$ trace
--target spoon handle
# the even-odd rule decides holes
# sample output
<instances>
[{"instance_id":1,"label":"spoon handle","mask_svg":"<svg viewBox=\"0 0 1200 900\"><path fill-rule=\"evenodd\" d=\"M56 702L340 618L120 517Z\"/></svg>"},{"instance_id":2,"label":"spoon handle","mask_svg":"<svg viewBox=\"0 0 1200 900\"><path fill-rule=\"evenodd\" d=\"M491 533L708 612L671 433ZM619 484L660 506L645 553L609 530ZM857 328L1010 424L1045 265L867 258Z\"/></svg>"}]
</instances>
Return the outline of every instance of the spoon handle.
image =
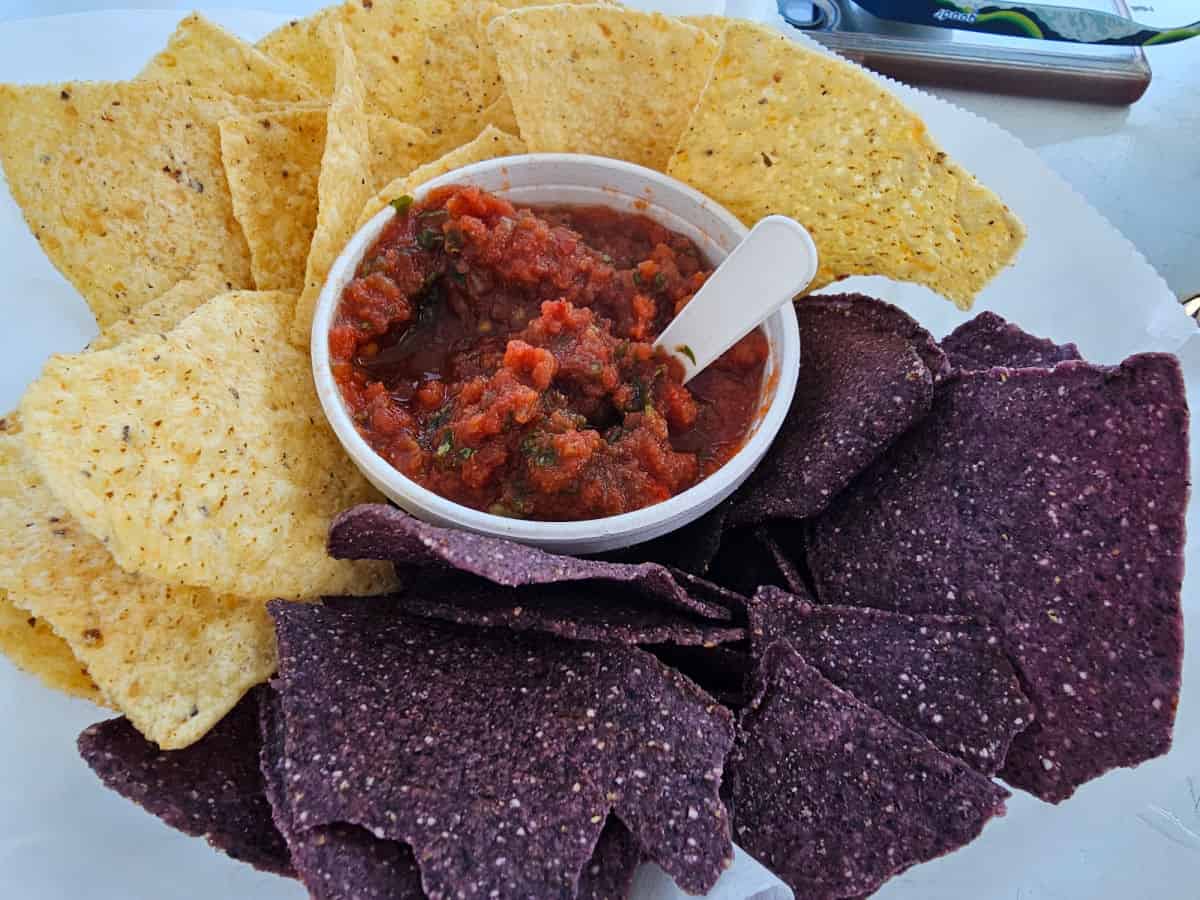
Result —
<instances>
[{"instance_id":1,"label":"spoon handle","mask_svg":"<svg viewBox=\"0 0 1200 900\"><path fill-rule=\"evenodd\" d=\"M772 215L761 220L713 273L691 300L661 334L655 344L684 365L684 384L701 371L783 305L806 288L816 274L818 264L817 251L808 232L798 222L784 216Z\"/></svg>"}]
</instances>

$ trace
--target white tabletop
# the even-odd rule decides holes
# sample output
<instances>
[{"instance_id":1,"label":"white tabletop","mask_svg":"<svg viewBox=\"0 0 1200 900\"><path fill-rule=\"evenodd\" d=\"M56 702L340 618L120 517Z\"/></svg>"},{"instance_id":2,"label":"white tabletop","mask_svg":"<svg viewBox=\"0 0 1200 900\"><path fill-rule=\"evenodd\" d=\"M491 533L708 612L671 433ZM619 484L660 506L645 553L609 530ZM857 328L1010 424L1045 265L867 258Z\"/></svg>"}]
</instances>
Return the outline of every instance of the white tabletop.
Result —
<instances>
[{"instance_id":1,"label":"white tabletop","mask_svg":"<svg viewBox=\"0 0 1200 900\"><path fill-rule=\"evenodd\" d=\"M931 92L1003 126L1023 140L1135 244L1182 299L1200 291L1200 39L1148 50L1154 78L1146 95L1133 107L1104 107L1059 101L1026 99L955 90L935 89ZM183 13L200 4L195 0L0 0L0 20L108 8L180 9ZM328 4L332 0L228 0L228 5L302 15ZM1180 23L1196 18L1195 0L1159 0L1153 4L1161 12L1166 7L1178 8ZM700 0L694 6L708 12L714 4Z\"/></svg>"}]
</instances>

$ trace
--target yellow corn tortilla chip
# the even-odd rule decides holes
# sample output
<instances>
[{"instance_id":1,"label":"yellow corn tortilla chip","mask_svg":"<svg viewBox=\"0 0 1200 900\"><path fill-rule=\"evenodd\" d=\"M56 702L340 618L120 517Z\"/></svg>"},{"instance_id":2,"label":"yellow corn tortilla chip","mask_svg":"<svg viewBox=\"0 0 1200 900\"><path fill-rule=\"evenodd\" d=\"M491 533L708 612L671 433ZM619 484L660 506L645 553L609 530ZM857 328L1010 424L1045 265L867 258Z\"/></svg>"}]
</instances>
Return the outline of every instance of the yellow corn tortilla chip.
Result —
<instances>
[{"instance_id":1,"label":"yellow corn tortilla chip","mask_svg":"<svg viewBox=\"0 0 1200 900\"><path fill-rule=\"evenodd\" d=\"M365 96L354 53L345 40L345 32L340 24L333 27L333 41L338 53L336 85L327 114L325 143L318 182L318 213L313 237L306 261L304 281L289 334L293 343L300 347L308 348L314 308L330 267L353 233L355 218L373 192L368 117L365 106Z\"/></svg>"},{"instance_id":2,"label":"yellow corn tortilla chip","mask_svg":"<svg viewBox=\"0 0 1200 900\"><path fill-rule=\"evenodd\" d=\"M489 125L476 139L436 160L418 168L408 175L394 180L373 197L364 207L355 228L355 232L393 200L411 193L422 184L445 173L469 164L495 158L519 154L526 152L525 144L521 139Z\"/></svg>"},{"instance_id":3,"label":"yellow corn tortilla chip","mask_svg":"<svg viewBox=\"0 0 1200 900\"><path fill-rule=\"evenodd\" d=\"M164 50L154 56L139 75L139 79L178 83L200 90L214 90L261 100L292 102L314 99L318 94L301 77L251 45L194 12L180 22Z\"/></svg>"},{"instance_id":4,"label":"yellow corn tortilla chip","mask_svg":"<svg viewBox=\"0 0 1200 900\"><path fill-rule=\"evenodd\" d=\"M702 30L666 16L607 6L531 6L495 18L487 28L522 135L531 151L580 152L619 158L659 169L665 167L708 78L719 45Z\"/></svg>"},{"instance_id":5,"label":"yellow corn tortilla chip","mask_svg":"<svg viewBox=\"0 0 1200 900\"><path fill-rule=\"evenodd\" d=\"M36 677L48 687L105 706L104 699L88 674L85 666L77 660L67 643L59 637L45 621L18 607L9 599L5 591L0 590L0 651L19 669Z\"/></svg>"},{"instance_id":6,"label":"yellow corn tortilla chip","mask_svg":"<svg viewBox=\"0 0 1200 900\"><path fill-rule=\"evenodd\" d=\"M703 30L713 38L719 42L723 37L726 29L733 19L717 15L693 15L680 17L681 21Z\"/></svg>"},{"instance_id":7,"label":"yellow corn tortilla chip","mask_svg":"<svg viewBox=\"0 0 1200 900\"><path fill-rule=\"evenodd\" d=\"M89 350L108 349L132 338L148 334L165 334L212 297L228 291L229 287L215 270L204 269L177 284L163 294L145 304L130 315L112 323L87 346Z\"/></svg>"},{"instance_id":8,"label":"yellow corn tortilla chip","mask_svg":"<svg viewBox=\"0 0 1200 900\"><path fill-rule=\"evenodd\" d=\"M268 678L276 666L276 652L272 626L263 601L216 595L201 589L168 587L151 579L122 572L100 542L85 532L48 489L24 453L20 434L0 434L0 585L13 603L53 628L102 692L144 735L166 749L177 749L196 741L224 715L250 687Z\"/></svg>"},{"instance_id":9,"label":"yellow corn tortilla chip","mask_svg":"<svg viewBox=\"0 0 1200 900\"><path fill-rule=\"evenodd\" d=\"M730 23L713 76L667 171L703 191L750 225L772 212L792 216L808 228L820 254L820 269L812 290L850 275L877 275L923 284L967 309L986 282L1012 261L1023 240L1024 228L1001 201L943 153L927 134L923 122L867 73L843 61L806 49L777 31L743 22Z\"/></svg>"},{"instance_id":10,"label":"yellow corn tortilla chip","mask_svg":"<svg viewBox=\"0 0 1200 900\"><path fill-rule=\"evenodd\" d=\"M186 277L200 265L212 264L234 288L250 287L249 253L237 223L221 163L218 121L252 111L255 104L243 98L202 94L184 85L143 82L0 86L0 152L9 186L28 223L49 258L83 295L102 328L126 315Z\"/></svg>"},{"instance_id":11,"label":"yellow corn tortilla chip","mask_svg":"<svg viewBox=\"0 0 1200 900\"><path fill-rule=\"evenodd\" d=\"M318 218L318 183L326 141L327 110L296 108L225 120L220 123L223 159L236 215L249 246L255 285L261 290L301 290L304 283L305 266ZM372 114L367 119L371 156L371 190L375 189L432 158L434 143L420 128Z\"/></svg>"},{"instance_id":12,"label":"yellow corn tortilla chip","mask_svg":"<svg viewBox=\"0 0 1200 900\"><path fill-rule=\"evenodd\" d=\"M325 421L313 386L307 356L285 340L295 295L279 292L234 292L211 299L168 334L133 339L108 350L53 357L23 398L24 440L52 492L88 532L100 539L122 568L173 585L190 585L245 597L311 597L332 593L372 594L393 584L387 566L332 560L325 552L326 531L334 515L357 503L379 498L342 450Z\"/></svg>"},{"instance_id":13,"label":"yellow corn tortilla chip","mask_svg":"<svg viewBox=\"0 0 1200 900\"><path fill-rule=\"evenodd\" d=\"M262 38L256 45L257 49L288 67L305 78L318 97L327 98L333 93L335 77L335 66L333 54L327 40L326 30L331 22L344 17L344 9L340 6L329 6L308 17L289 21Z\"/></svg>"}]
</instances>

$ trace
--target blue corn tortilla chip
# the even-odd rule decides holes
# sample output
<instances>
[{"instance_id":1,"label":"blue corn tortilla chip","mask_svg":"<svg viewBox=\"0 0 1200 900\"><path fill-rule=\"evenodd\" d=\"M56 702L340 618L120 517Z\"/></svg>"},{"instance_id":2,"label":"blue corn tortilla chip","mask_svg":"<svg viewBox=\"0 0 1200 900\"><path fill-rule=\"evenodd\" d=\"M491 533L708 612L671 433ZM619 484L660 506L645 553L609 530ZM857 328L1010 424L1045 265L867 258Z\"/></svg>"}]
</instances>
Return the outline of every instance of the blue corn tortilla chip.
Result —
<instances>
[{"instance_id":1,"label":"blue corn tortilla chip","mask_svg":"<svg viewBox=\"0 0 1200 900\"><path fill-rule=\"evenodd\" d=\"M962 325L942 340L941 345L953 369L968 371L984 371L996 367L1019 368L1050 368L1062 361L1082 359L1074 343L1058 345L1047 339L1031 335L993 312L983 312Z\"/></svg>"},{"instance_id":2,"label":"blue corn tortilla chip","mask_svg":"<svg viewBox=\"0 0 1200 900\"><path fill-rule=\"evenodd\" d=\"M362 504L340 514L332 524L328 544L330 555L336 558L387 560L402 566L445 567L477 576L506 587L569 582L592 581L623 586L671 605L718 621L731 619L730 610L687 589L674 571L655 563L624 564L557 555L535 548L498 538L428 524L386 504Z\"/></svg>"},{"instance_id":3,"label":"blue corn tortilla chip","mask_svg":"<svg viewBox=\"0 0 1200 900\"><path fill-rule=\"evenodd\" d=\"M1168 752L1181 680L1184 517L1188 494L1188 412L1181 371L1175 357L1145 353L1112 368L1067 361L1051 369L1004 369L962 374L943 384L931 416L904 438L812 525L807 555L822 603L872 606L912 614L941 613L984 617L999 628L1036 713L1034 724L1013 740L1001 778L1048 801L1061 802L1080 785L1117 766L1131 766Z\"/></svg>"},{"instance_id":4,"label":"blue corn tortilla chip","mask_svg":"<svg viewBox=\"0 0 1200 900\"><path fill-rule=\"evenodd\" d=\"M993 816L1002 814L1008 793L992 781L827 681L784 641L771 646L763 653L752 701L739 717L739 739L727 765L727 794L734 819L734 836L739 845L785 881L799 897L811 900L858 897L872 893L889 878L912 866L950 852L972 841Z\"/></svg>"},{"instance_id":5,"label":"blue corn tortilla chip","mask_svg":"<svg viewBox=\"0 0 1200 900\"><path fill-rule=\"evenodd\" d=\"M294 874L287 846L272 821L272 813L264 794L263 779L259 769L257 708L261 689L256 689L245 696L212 730L196 743L182 750L163 751L147 740L123 717L89 726L78 737L78 750L85 761L108 787L132 801L174 828L193 837L204 837L213 848L264 871L289 876Z\"/></svg>"},{"instance_id":6,"label":"blue corn tortilla chip","mask_svg":"<svg viewBox=\"0 0 1200 900\"><path fill-rule=\"evenodd\" d=\"M516 631L540 631L573 640L643 644L675 644L709 646L745 640L745 628L703 619L668 607L650 605L637 596L631 604L628 595L612 597L613 591L593 582L574 582L509 589L472 576L453 575L418 581L406 591L381 598L345 598L332 603L342 609L380 608L397 610L413 616L479 627L501 627Z\"/></svg>"},{"instance_id":7,"label":"blue corn tortilla chip","mask_svg":"<svg viewBox=\"0 0 1200 900\"><path fill-rule=\"evenodd\" d=\"M835 495L913 423L926 416L932 400L934 383L948 373L947 360L930 335L904 312L886 303L856 294L805 297L795 304L801 333L802 359L796 392L783 426L760 466L734 496L729 525L757 524L773 518L805 519L823 510Z\"/></svg>"},{"instance_id":8,"label":"blue corn tortilla chip","mask_svg":"<svg viewBox=\"0 0 1200 900\"><path fill-rule=\"evenodd\" d=\"M986 775L993 775L1002 767L1013 736L1028 727L1034 716L1014 669L1003 651L999 630L962 616L907 615L862 607L814 606L806 595L799 596L767 587L755 595L749 612L752 648L757 657L776 641L785 640L829 681Z\"/></svg>"},{"instance_id":9,"label":"blue corn tortilla chip","mask_svg":"<svg viewBox=\"0 0 1200 900\"><path fill-rule=\"evenodd\" d=\"M291 832L342 822L357 824L379 838L412 846L427 894L452 897L466 886L477 895L570 896L611 812L630 830L643 851L689 892L706 892L732 859L728 817L718 795L724 760L734 738L730 714L693 684L636 648L453 626L407 617L347 612L324 606L275 601L268 606L276 621L280 652L279 689L284 721L284 753Z\"/></svg>"},{"instance_id":10,"label":"blue corn tortilla chip","mask_svg":"<svg viewBox=\"0 0 1200 900\"><path fill-rule=\"evenodd\" d=\"M293 827L285 764L285 737L281 705L277 694L268 688L259 707L261 750L260 761L266 797L289 849L297 874L314 900L422 900L425 896L411 848L402 843L378 839L365 829L347 822L299 829Z\"/></svg>"}]
</instances>

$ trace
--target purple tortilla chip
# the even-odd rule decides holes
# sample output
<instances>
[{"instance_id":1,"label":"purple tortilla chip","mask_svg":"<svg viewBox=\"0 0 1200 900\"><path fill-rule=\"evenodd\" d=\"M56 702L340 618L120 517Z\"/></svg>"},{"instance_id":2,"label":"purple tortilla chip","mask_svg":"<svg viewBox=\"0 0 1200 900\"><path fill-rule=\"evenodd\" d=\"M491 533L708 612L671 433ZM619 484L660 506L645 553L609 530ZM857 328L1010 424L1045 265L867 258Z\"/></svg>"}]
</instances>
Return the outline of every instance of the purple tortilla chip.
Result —
<instances>
[{"instance_id":1,"label":"purple tortilla chip","mask_svg":"<svg viewBox=\"0 0 1200 900\"><path fill-rule=\"evenodd\" d=\"M795 304L800 326L802 358L798 384L788 416L766 457L735 495L728 521L730 525L756 524L774 518L808 518L826 507L832 498L901 434L930 410L934 383L949 371L945 358L930 335L905 313L889 304L860 295L808 296Z\"/></svg>"},{"instance_id":2,"label":"purple tortilla chip","mask_svg":"<svg viewBox=\"0 0 1200 900\"><path fill-rule=\"evenodd\" d=\"M411 848L402 843L377 839L362 827L342 823L295 830L292 826L285 768L283 721L278 695L269 690L260 705L261 765L266 796L289 849L298 875L314 900L422 900L425 896Z\"/></svg>"},{"instance_id":3,"label":"purple tortilla chip","mask_svg":"<svg viewBox=\"0 0 1200 900\"><path fill-rule=\"evenodd\" d=\"M797 596L768 587L757 594L750 610L752 648L757 656L776 641L785 640L827 679L863 702L932 741L940 749L987 775L995 774L1003 764L1013 736L1029 726L1033 714L996 629L963 616L910 616L871 608L811 605L807 595Z\"/></svg>"},{"instance_id":4,"label":"purple tortilla chip","mask_svg":"<svg viewBox=\"0 0 1200 900\"><path fill-rule=\"evenodd\" d=\"M479 896L571 896L611 810L630 829L643 851L688 891L702 893L712 886L732 858L727 817L717 792L733 733L730 714L688 681L641 650L617 644L594 644L487 629L468 629L412 618L350 613L322 606L275 601L268 606L277 623L291 830L343 822L365 827L376 837L411 845L429 895L453 896L467 885Z\"/></svg>"},{"instance_id":5,"label":"purple tortilla chip","mask_svg":"<svg viewBox=\"0 0 1200 900\"><path fill-rule=\"evenodd\" d=\"M329 553L335 558L388 560L400 565L442 566L474 575L506 587L584 581L595 581L631 587L674 606L712 619L729 620L730 610L694 596L668 568L653 563L625 564L563 556L506 540L455 529L442 528L421 521L396 508L383 504L362 504L344 512L335 519L329 534Z\"/></svg>"},{"instance_id":6,"label":"purple tortilla chip","mask_svg":"<svg viewBox=\"0 0 1200 900\"><path fill-rule=\"evenodd\" d=\"M597 555L597 559L611 562L628 563L652 562L699 576L706 576L719 548L726 516L729 508L729 502L723 502L701 517L686 525L658 538L627 548Z\"/></svg>"},{"instance_id":7,"label":"purple tortilla chip","mask_svg":"<svg viewBox=\"0 0 1200 900\"><path fill-rule=\"evenodd\" d=\"M578 900L622 900L629 897L635 872L641 861L642 854L635 838L616 817L610 815L601 834L592 858L583 870L577 895Z\"/></svg>"},{"instance_id":8,"label":"purple tortilla chip","mask_svg":"<svg viewBox=\"0 0 1200 900\"><path fill-rule=\"evenodd\" d=\"M263 779L259 769L257 707L260 688L249 692L217 725L196 743L182 750L164 751L142 737L124 717L89 726L78 736L79 753L106 786L150 812L171 827L193 837L204 837L213 848L264 871L289 876L294 874L286 844L273 823L271 809L263 795Z\"/></svg>"},{"instance_id":9,"label":"purple tortilla chip","mask_svg":"<svg viewBox=\"0 0 1200 900\"><path fill-rule=\"evenodd\" d=\"M974 840L991 817L1003 814L1008 791L827 681L786 643L776 643L763 654L752 703L740 716L739 740L728 762L727 785L737 842L807 900L855 897L873 892L889 878L911 866L948 853Z\"/></svg>"},{"instance_id":10,"label":"purple tortilla chip","mask_svg":"<svg viewBox=\"0 0 1200 900\"><path fill-rule=\"evenodd\" d=\"M940 343L954 369L969 371L986 371L992 368L1050 368L1062 361L1082 359L1075 344L1056 345L1052 341L1029 334L992 312L983 312L957 328Z\"/></svg>"},{"instance_id":11,"label":"purple tortilla chip","mask_svg":"<svg viewBox=\"0 0 1200 900\"><path fill-rule=\"evenodd\" d=\"M1035 724L1014 739L1002 778L1053 803L1068 798L1079 785L1117 766L1132 766L1169 750L1181 678L1184 515L1188 493L1188 414L1181 373L1175 357L1147 353L1111 369L1067 361L1052 369L997 370L963 374L943 385L932 415L851 487L813 526L808 558L822 602L872 606L909 613L947 613L984 617L998 626L1036 712Z\"/></svg>"},{"instance_id":12,"label":"purple tortilla chip","mask_svg":"<svg viewBox=\"0 0 1200 900\"><path fill-rule=\"evenodd\" d=\"M330 604L346 610L364 606L396 610L415 616L480 627L501 627L516 631L540 631L573 640L626 643L635 645L668 643L709 646L745 640L746 629L703 619L667 607L650 605L636 595L610 596L613 591L596 582L577 582L506 589L472 576L453 575L421 581L405 592L381 598L350 598Z\"/></svg>"}]
</instances>

